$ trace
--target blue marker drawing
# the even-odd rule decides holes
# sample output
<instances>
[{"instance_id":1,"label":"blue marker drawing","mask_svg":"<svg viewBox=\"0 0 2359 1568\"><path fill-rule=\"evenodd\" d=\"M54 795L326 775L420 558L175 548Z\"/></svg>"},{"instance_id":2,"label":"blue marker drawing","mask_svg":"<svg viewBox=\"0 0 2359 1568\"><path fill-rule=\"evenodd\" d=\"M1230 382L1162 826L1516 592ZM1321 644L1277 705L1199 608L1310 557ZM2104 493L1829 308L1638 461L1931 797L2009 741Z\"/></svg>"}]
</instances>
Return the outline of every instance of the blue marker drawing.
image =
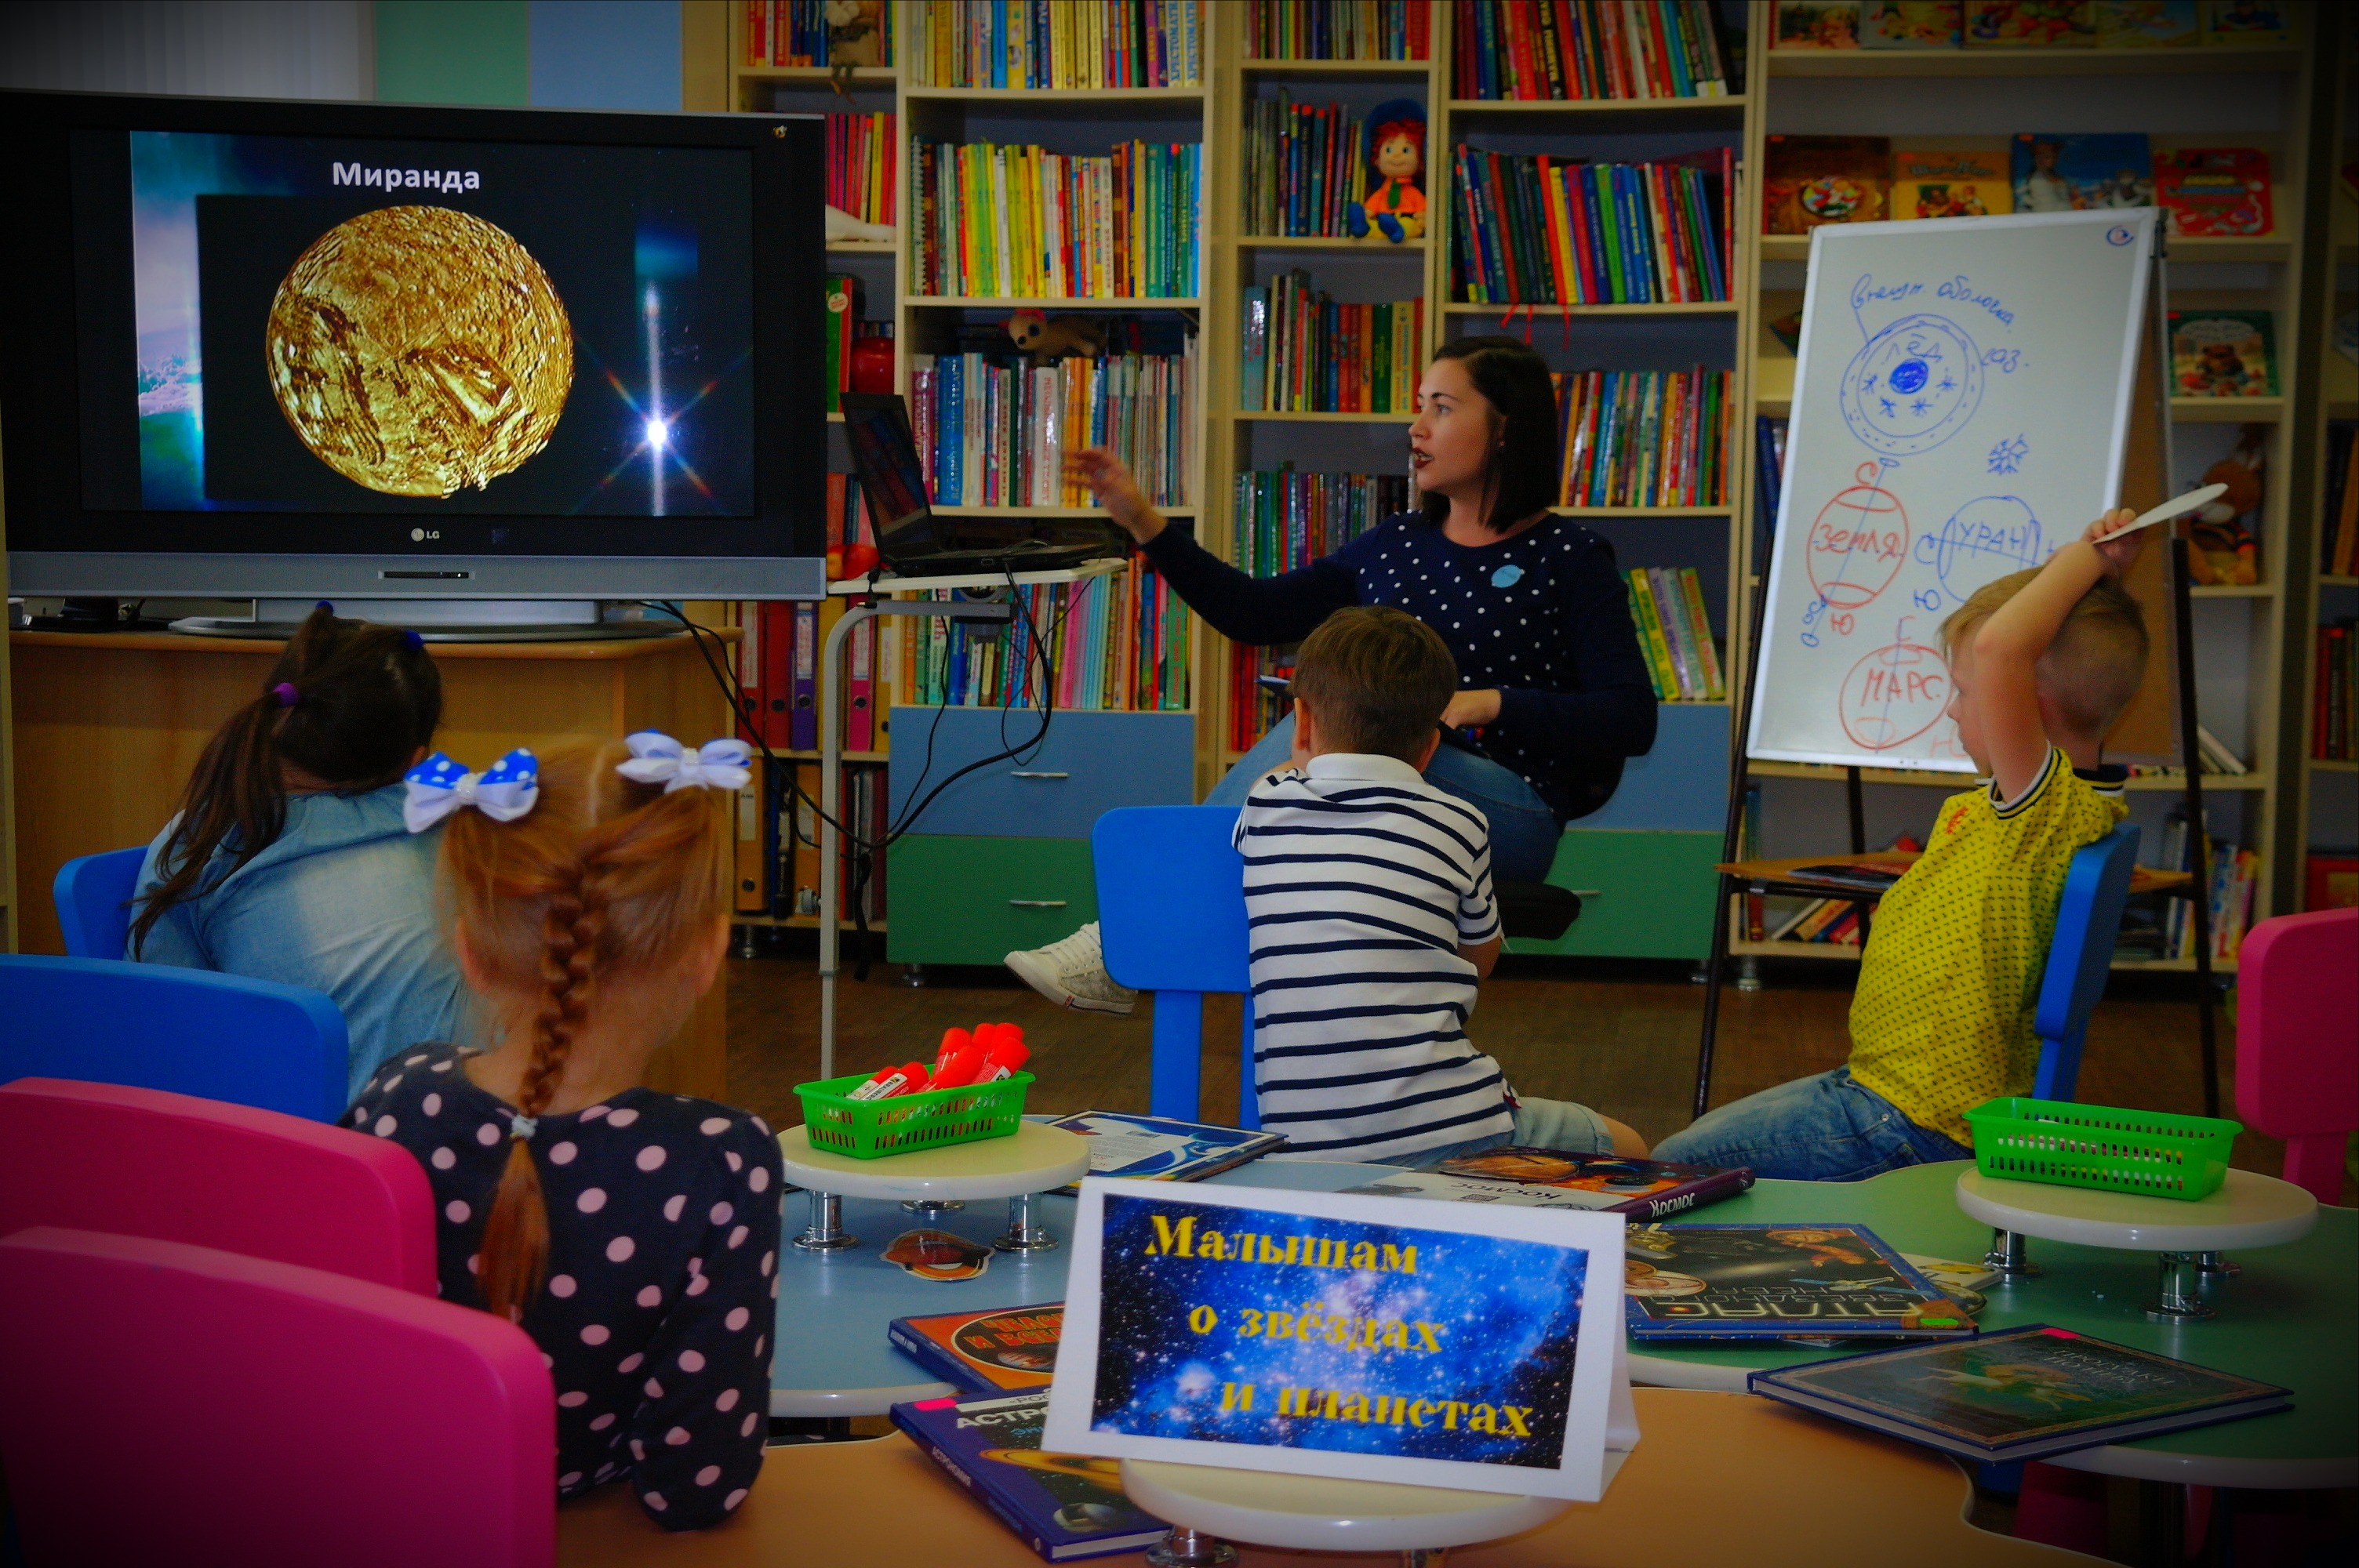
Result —
<instances>
[{"instance_id":1,"label":"blue marker drawing","mask_svg":"<svg viewBox=\"0 0 2359 1568\"><path fill-rule=\"evenodd\" d=\"M1901 319L1873 335L1846 367L1841 409L1853 434L1868 447L1889 459L1918 455L1942 445L1972 418L1983 392L1982 355L1965 331L1945 317L1917 313Z\"/></svg>"},{"instance_id":2,"label":"blue marker drawing","mask_svg":"<svg viewBox=\"0 0 2359 1568\"><path fill-rule=\"evenodd\" d=\"M2017 473L2028 450L2027 442L2023 436L2017 435L1999 441L1992 448L1987 459L1987 469L1990 473L2006 475Z\"/></svg>"},{"instance_id":3,"label":"blue marker drawing","mask_svg":"<svg viewBox=\"0 0 2359 1568\"><path fill-rule=\"evenodd\" d=\"M1913 596L1914 602L1922 610L1930 613L1939 611L1941 601L1941 594L1939 589L1926 589L1917 591Z\"/></svg>"},{"instance_id":4,"label":"blue marker drawing","mask_svg":"<svg viewBox=\"0 0 2359 1568\"><path fill-rule=\"evenodd\" d=\"M1967 502L1934 534L1919 538L1915 550L1919 563L1932 566L1945 591L1962 601L1981 584L2006 571L2038 565L2046 557L2042 525L2027 503L2015 496L1982 496ZM1951 581L1953 572L1961 575L1960 581Z\"/></svg>"}]
</instances>

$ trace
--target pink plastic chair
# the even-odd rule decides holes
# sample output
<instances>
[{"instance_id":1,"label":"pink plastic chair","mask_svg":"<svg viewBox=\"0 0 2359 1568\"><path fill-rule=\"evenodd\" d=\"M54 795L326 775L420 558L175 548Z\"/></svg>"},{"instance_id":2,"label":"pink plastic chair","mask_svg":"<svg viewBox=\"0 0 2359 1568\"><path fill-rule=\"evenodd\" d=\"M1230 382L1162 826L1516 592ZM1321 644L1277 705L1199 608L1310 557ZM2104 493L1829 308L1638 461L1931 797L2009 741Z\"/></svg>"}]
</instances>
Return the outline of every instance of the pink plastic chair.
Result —
<instances>
[{"instance_id":1,"label":"pink plastic chair","mask_svg":"<svg viewBox=\"0 0 2359 1568\"><path fill-rule=\"evenodd\" d=\"M407 1151L386 1141L281 1113L153 1089L26 1077L0 1087L0 1237L35 1225L59 1226L182 1242L328 1271L427 1295L437 1291L433 1201L425 1173Z\"/></svg>"},{"instance_id":2,"label":"pink plastic chair","mask_svg":"<svg viewBox=\"0 0 2359 1568\"><path fill-rule=\"evenodd\" d=\"M2286 1140L2285 1179L2310 1191L2321 1203L2333 1204L2341 1195L2345 1137L2359 1125L2359 909L2343 909L2266 919L2244 938L2239 956L2236 1102L2241 1118L2258 1131Z\"/></svg>"},{"instance_id":3,"label":"pink plastic chair","mask_svg":"<svg viewBox=\"0 0 2359 1568\"><path fill-rule=\"evenodd\" d=\"M335 1564L340 1568L546 1568L555 1560L554 1389L537 1346L519 1327L485 1314L335 1273L179 1243L40 1226L0 1240L0 1450L28 1563L167 1563L190 1565Z\"/></svg>"}]
</instances>

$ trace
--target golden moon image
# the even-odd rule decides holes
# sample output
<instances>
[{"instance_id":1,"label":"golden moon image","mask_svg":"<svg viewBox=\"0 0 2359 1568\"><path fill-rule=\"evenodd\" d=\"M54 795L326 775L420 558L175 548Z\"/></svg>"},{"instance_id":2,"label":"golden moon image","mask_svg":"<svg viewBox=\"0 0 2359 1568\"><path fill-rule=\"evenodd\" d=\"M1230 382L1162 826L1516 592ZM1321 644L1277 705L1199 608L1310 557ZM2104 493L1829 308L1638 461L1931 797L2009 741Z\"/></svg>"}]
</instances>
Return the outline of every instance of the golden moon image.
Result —
<instances>
[{"instance_id":1,"label":"golden moon image","mask_svg":"<svg viewBox=\"0 0 2359 1568\"><path fill-rule=\"evenodd\" d=\"M324 232L299 257L277 289L266 329L266 367L276 401L298 437L319 460L357 484L387 494L440 498L512 471L544 448L562 414L573 373L573 336L566 308L538 262L508 232L472 214L433 206L396 206L362 213Z\"/></svg>"}]
</instances>

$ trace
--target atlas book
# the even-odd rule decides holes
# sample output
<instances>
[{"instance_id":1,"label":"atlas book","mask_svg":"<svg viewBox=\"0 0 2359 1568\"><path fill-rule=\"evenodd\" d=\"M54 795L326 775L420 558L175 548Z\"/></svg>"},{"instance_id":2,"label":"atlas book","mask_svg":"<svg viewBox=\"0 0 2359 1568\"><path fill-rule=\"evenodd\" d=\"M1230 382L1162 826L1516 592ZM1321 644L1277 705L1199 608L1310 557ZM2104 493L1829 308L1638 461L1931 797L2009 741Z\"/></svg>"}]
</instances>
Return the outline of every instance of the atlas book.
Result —
<instances>
[{"instance_id":1,"label":"atlas book","mask_svg":"<svg viewBox=\"0 0 2359 1568\"><path fill-rule=\"evenodd\" d=\"M1964 149L1942 146L1913 146L1904 145L1894 147L1889 211L1894 221L1996 215L2014 211L2008 150L2003 146Z\"/></svg>"},{"instance_id":2,"label":"atlas book","mask_svg":"<svg viewBox=\"0 0 2359 1568\"><path fill-rule=\"evenodd\" d=\"M1347 1191L1373 1195L1419 1197L1451 1202L1565 1208L1617 1213L1643 1219L1659 1218L1739 1194L1754 1184L1750 1168L1723 1169L1520 1146L1506 1146L1446 1160L1435 1170L1402 1170Z\"/></svg>"},{"instance_id":3,"label":"atlas book","mask_svg":"<svg viewBox=\"0 0 2359 1568\"><path fill-rule=\"evenodd\" d=\"M2174 397L2254 397L2276 395L2272 314L2265 310L2169 311L2174 381Z\"/></svg>"},{"instance_id":4,"label":"atlas book","mask_svg":"<svg viewBox=\"0 0 2359 1568\"><path fill-rule=\"evenodd\" d=\"M1168 1525L1133 1506L1121 1487L1118 1459L1043 1452L1040 1444L1049 1396L1043 1390L965 1401L946 1398L892 1405L889 1414L894 1424L1047 1562L1057 1563L1136 1552L1167 1536Z\"/></svg>"},{"instance_id":5,"label":"atlas book","mask_svg":"<svg viewBox=\"0 0 2359 1568\"><path fill-rule=\"evenodd\" d=\"M2143 133L2017 134L2012 146L2011 171L2017 212L2046 212L2149 207L2154 203L2154 186L2150 146Z\"/></svg>"},{"instance_id":6,"label":"atlas book","mask_svg":"<svg viewBox=\"0 0 2359 1568\"><path fill-rule=\"evenodd\" d=\"M1145 1180L1198 1181L1245 1163L1286 1144L1285 1135L1129 1113L1093 1110L1060 1117L1048 1124L1090 1139L1090 1175Z\"/></svg>"},{"instance_id":7,"label":"atlas book","mask_svg":"<svg viewBox=\"0 0 2359 1568\"><path fill-rule=\"evenodd\" d=\"M1640 1343L1764 1339L1959 1338L1976 1332L1969 1314L1871 1231L1854 1224L1633 1224L1625 1237L1625 1310L1631 1337Z\"/></svg>"},{"instance_id":8,"label":"atlas book","mask_svg":"<svg viewBox=\"0 0 2359 1568\"><path fill-rule=\"evenodd\" d=\"M1749 1375L1751 1391L1973 1460L2010 1463L2279 1411L2292 1407L2288 1390L2054 1327L2036 1325L1991 1332L1963 1343L1913 1345Z\"/></svg>"},{"instance_id":9,"label":"atlas book","mask_svg":"<svg viewBox=\"0 0 2359 1568\"><path fill-rule=\"evenodd\" d=\"M2256 236L2273 232L2273 208L2268 155L2265 150L2252 147L2205 148L2183 147L2161 150L2154 157L2156 200L2164 211L2171 236Z\"/></svg>"},{"instance_id":10,"label":"atlas book","mask_svg":"<svg viewBox=\"0 0 2359 1568\"><path fill-rule=\"evenodd\" d=\"M886 1328L892 1345L937 1376L970 1393L985 1394L1046 1387L1051 1380L1062 1325L1062 1302L977 1313L973 1311L893 1319Z\"/></svg>"}]
</instances>

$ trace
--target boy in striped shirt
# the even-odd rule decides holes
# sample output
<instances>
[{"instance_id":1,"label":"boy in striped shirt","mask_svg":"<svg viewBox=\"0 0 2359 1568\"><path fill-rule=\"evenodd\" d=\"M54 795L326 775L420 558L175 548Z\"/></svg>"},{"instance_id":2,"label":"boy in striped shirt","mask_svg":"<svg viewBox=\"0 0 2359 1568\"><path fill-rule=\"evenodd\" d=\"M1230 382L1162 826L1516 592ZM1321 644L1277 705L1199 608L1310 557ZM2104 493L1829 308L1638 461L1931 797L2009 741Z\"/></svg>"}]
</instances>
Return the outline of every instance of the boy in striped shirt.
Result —
<instances>
[{"instance_id":1,"label":"boy in striped shirt","mask_svg":"<svg viewBox=\"0 0 2359 1568\"><path fill-rule=\"evenodd\" d=\"M1502 938L1492 889L1487 824L1481 812L1422 779L1441 736L1438 720L1459 685L1454 659L1440 635L1401 610L1362 606L1337 611L1301 644L1293 680L1297 742L1291 764L1261 779L1240 813L1235 842L1244 857L1255 1021L1255 1070L1264 1125L1290 1140L1279 1156L1419 1165L1512 1142L1577 1152L1646 1152L1633 1130L1575 1103L1518 1098L1492 1058L1475 1050L1462 1033L1480 983L1496 963Z\"/></svg>"}]
</instances>

